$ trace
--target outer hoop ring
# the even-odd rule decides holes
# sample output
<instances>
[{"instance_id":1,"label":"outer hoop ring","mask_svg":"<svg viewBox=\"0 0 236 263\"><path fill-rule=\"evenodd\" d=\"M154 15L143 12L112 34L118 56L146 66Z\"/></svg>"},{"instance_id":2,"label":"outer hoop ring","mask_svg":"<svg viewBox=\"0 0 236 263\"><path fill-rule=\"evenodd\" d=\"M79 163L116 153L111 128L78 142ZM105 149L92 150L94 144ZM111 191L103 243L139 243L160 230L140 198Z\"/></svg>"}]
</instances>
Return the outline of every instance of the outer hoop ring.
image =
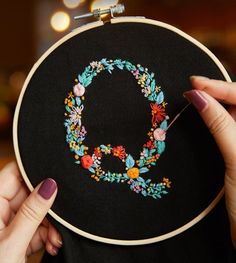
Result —
<instances>
[{"instance_id":1,"label":"outer hoop ring","mask_svg":"<svg viewBox=\"0 0 236 263\"><path fill-rule=\"evenodd\" d=\"M66 227L72 231L87 238L97 241L109 244L128 246L135 245L142 245L149 244L161 241L170 238L183 232L191 227L197 223L202 219L213 209L223 196L224 192L224 186L215 198L199 215L194 218L189 222L181 227L168 233L155 237L145 239L137 240L121 240L102 237L91 234L75 227L71 224L63 219L50 209L49 213L53 218ZM34 189L24 169L23 164L21 160L20 152L18 142L18 122L20 109L25 92L30 81L33 75L38 68L43 62L55 49L68 40L73 37L81 33L104 25L103 21L100 21L85 25L75 30L64 37L47 50L44 54L33 67L30 72L25 82L20 95L18 101L15 112L13 123L13 143L17 162L22 175L25 182L31 193ZM122 23L141 23L153 25L161 27L169 30L181 36L192 43L198 47L209 56L219 69L227 82L232 82L227 72L221 63L213 53L202 44L195 39L190 36L182 31L168 24L158 21L144 18L136 17L121 17L112 19L111 20L111 24Z\"/></svg>"}]
</instances>

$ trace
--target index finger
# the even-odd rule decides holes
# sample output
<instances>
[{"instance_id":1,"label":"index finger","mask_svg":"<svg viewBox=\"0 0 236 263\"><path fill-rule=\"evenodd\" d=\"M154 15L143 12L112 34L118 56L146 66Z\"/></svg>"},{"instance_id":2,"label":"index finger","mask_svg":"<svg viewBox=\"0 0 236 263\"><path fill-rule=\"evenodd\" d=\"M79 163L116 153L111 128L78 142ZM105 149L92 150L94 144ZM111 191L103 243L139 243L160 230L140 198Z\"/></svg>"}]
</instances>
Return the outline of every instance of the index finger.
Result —
<instances>
[{"instance_id":1,"label":"index finger","mask_svg":"<svg viewBox=\"0 0 236 263\"><path fill-rule=\"evenodd\" d=\"M232 105L236 105L236 83L219 80L209 79L204 77L198 76L192 76L191 79L192 84L195 89L204 91L213 97L218 100L225 101L223 102Z\"/></svg>"},{"instance_id":2,"label":"index finger","mask_svg":"<svg viewBox=\"0 0 236 263\"><path fill-rule=\"evenodd\" d=\"M22 179L19 171L17 166L15 162L11 162L3 168L0 172L0 197L1 197L9 201L10 201L17 195L21 188L22 184Z\"/></svg>"}]
</instances>

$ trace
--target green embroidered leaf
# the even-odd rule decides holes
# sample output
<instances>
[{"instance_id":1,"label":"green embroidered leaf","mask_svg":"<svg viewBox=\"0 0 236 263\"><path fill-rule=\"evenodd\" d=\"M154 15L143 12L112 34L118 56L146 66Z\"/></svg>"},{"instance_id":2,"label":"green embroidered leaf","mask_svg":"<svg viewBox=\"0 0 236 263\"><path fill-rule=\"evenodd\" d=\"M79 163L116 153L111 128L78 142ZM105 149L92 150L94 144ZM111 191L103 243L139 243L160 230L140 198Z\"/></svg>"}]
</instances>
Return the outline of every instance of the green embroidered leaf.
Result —
<instances>
[{"instance_id":1,"label":"green embroidered leaf","mask_svg":"<svg viewBox=\"0 0 236 263\"><path fill-rule=\"evenodd\" d=\"M139 169L140 174L148 172L150 170L146 167L141 167L143 168Z\"/></svg>"},{"instance_id":2,"label":"green embroidered leaf","mask_svg":"<svg viewBox=\"0 0 236 263\"><path fill-rule=\"evenodd\" d=\"M134 166L135 162L132 156L130 155L129 154L126 160L126 165L128 169L132 168Z\"/></svg>"},{"instance_id":3,"label":"green embroidered leaf","mask_svg":"<svg viewBox=\"0 0 236 263\"><path fill-rule=\"evenodd\" d=\"M159 104L161 104L164 100L164 93L161 91L158 95L156 99L156 103Z\"/></svg>"},{"instance_id":4,"label":"green embroidered leaf","mask_svg":"<svg viewBox=\"0 0 236 263\"><path fill-rule=\"evenodd\" d=\"M80 164L80 161L75 161L75 164Z\"/></svg>"}]
</instances>

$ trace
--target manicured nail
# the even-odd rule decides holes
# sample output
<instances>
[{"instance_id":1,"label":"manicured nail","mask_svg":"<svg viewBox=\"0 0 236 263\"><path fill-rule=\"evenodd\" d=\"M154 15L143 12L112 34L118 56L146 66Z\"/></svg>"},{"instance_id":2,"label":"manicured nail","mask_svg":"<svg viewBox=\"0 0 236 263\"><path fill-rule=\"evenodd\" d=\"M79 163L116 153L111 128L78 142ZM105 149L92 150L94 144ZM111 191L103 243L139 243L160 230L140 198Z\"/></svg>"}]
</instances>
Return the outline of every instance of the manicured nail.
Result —
<instances>
[{"instance_id":1,"label":"manicured nail","mask_svg":"<svg viewBox=\"0 0 236 263\"><path fill-rule=\"evenodd\" d=\"M54 247L51 249L52 255L55 255L55 257L58 253L59 249L56 247Z\"/></svg>"},{"instance_id":2,"label":"manicured nail","mask_svg":"<svg viewBox=\"0 0 236 263\"><path fill-rule=\"evenodd\" d=\"M62 240L58 239L57 242L60 248L61 246L62 248L63 243Z\"/></svg>"},{"instance_id":3,"label":"manicured nail","mask_svg":"<svg viewBox=\"0 0 236 263\"><path fill-rule=\"evenodd\" d=\"M207 80L211 80L207 77L203 76L196 76L194 75L190 77L190 80L196 80L194 79L198 80L203 81L205 80L206 81Z\"/></svg>"},{"instance_id":4,"label":"manicured nail","mask_svg":"<svg viewBox=\"0 0 236 263\"><path fill-rule=\"evenodd\" d=\"M199 91L195 90L191 90L184 93L183 95L188 101L192 103L199 112L203 112L207 107L208 106L208 102L205 98Z\"/></svg>"},{"instance_id":5,"label":"manicured nail","mask_svg":"<svg viewBox=\"0 0 236 263\"><path fill-rule=\"evenodd\" d=\"M49 178L47 178L41 185L38 191L38 194L42 197L47 200L50 199L53 194L57 188L57 184L56 183L53 179Z\"/></svg>"}]
</instances>

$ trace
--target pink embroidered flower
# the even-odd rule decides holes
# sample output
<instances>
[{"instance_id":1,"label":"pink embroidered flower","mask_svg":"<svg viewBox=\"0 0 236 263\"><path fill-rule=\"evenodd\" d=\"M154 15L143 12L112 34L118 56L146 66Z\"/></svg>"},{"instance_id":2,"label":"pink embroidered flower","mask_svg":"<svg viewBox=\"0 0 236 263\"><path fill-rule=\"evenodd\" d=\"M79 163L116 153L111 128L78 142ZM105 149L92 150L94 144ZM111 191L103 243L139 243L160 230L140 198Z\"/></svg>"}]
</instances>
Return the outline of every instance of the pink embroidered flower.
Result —
<instances>
[{"instance_id":1,"label":"pink embroidered flower","mask_svg":"<svg viewBox=\"0 0 236 263\"><path fill-rule=\"evenodd\" d=\"M137 71L132 71L132 72L136 79L139 79L139 70L135 70Z\"/></svg>"},{"instance_id":2,"label":"pink embroidered flower","mask_svg":"<svg viewBox=\"0 0 236 263\"><path fill-rule=\"evenodd\" d=\"M80 96L80 97L84 95L85 91L85 89L83 85L79 83L77 84L73 87L73 91L75 95L76 96Z\"/></svg>"},{"instance_id":3,"label":"pink embroidered flower","mask_svg":"<svg viewBox=\"0 0 236 263\"><path fill-rule=\"evenodd\" d=\"M153 133L155 140L160 141L164 141L166 138L166 131L163 130L159 128L158 128L154 131L154 135Z\"/></svg>"}]
</instances>

